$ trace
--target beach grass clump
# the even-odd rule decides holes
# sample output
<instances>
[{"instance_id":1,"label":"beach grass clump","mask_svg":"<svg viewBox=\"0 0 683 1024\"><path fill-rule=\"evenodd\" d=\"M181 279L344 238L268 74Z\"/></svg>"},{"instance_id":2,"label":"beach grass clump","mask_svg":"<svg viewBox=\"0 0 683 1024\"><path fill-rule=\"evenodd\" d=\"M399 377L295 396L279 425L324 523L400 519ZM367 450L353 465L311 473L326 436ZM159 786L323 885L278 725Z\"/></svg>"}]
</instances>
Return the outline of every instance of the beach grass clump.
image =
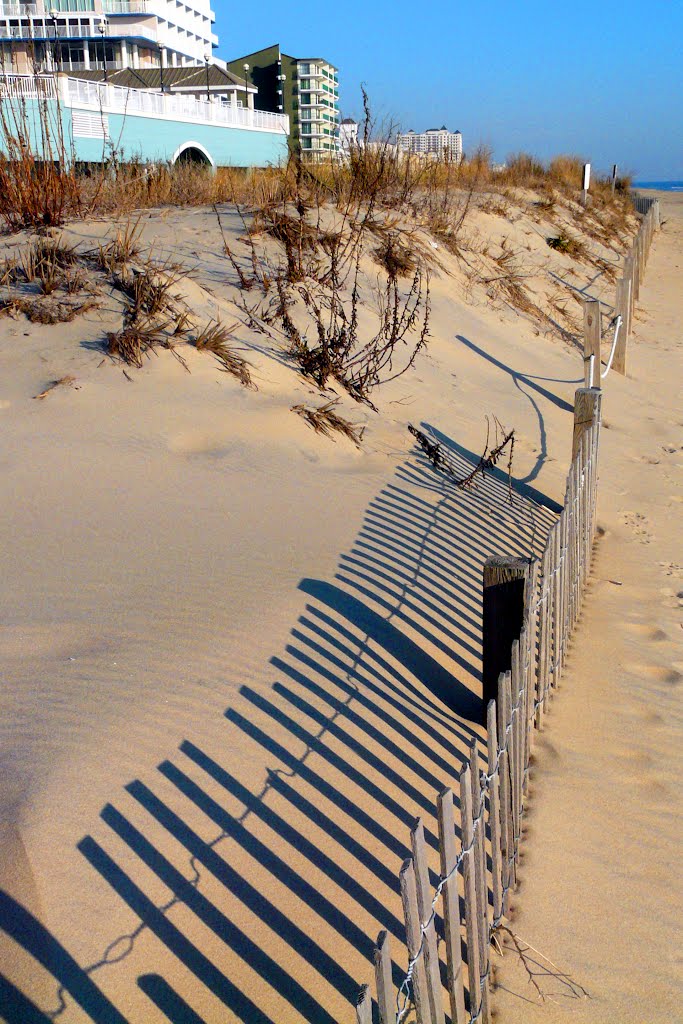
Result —
<instances>
[{"instance_id":1,"label":"beach grass clump","mask_svg":"<svg viewBox=\"0 0 683 1024\"><path fill-rule=\"evenodd\" d=\"M356 446L360 446L363 434L364 428L354 424L339 415L335 410L339 403L339 399L334 399L318 407L314 407L303 404L292 406L290 410L301 416L316 432L334 440L334 434L339 433L351 440Z\"/></svg>"},{"instance_id":2,"label":"beach grass clump","mask_svg":"<svg viewBox=\"0 0 683 1024\"><path fill-rule=\"evenodd\" d=\"M136 368L142 368L145 358L158 347L171 348L171 344L165 332L171 326L170 322L161 323L152 318L139 316L128 322L122 329L116 332L109 332L106 338L107 344L106 349L109 355L118 360Z\"/></svg>"},{"instance_id":3,"label":"beach grass clump","mask_svg":"<svg viewBox=\"0 0 683 1024\"><path fill-rule=\"evenodd\" d=\"M100 244L93 254L96 262L101 269L111 274L123 267L127 267L130 263L139 259L141 252L140 236L142 228L139 217L134 221L129 220L122 226L118 224L114 238L103 244Z\"/></svg>"},{"instance_id":4,"label":"beach grass clump","mask_svg":"<svg viewBox=\"0 0 683 1024\"><path fill-rule=\"evenodd\" d=\"M258 390L251 376L251 366L235 349L231 343L232 333L237 324L227 327L220 322L211 320L196 334L194 342L197 350L212 353L221 365L222 369L238 380L243 386L252 390Z\"/></svg>"},{"instance_id":5,"label":"beach grass clump","mask_svg":"<svg viewBox=\"0 0 683 1024\"><path fill-rule=\"evenodd\" d=\"M178 276L172 272L164 272L164 268L157 268L150 264L143 269L113 275L112 280L115 286L131 300L130 316L135 319L142 315L156 316L162 313L172 312L178 297L172 294L172 290L178 283Z\"/></svg>"},{"instance_id":6,"label":"beach grass clump","mask_svg":"<svg viewBox=\"0 0 683 1024\"><path fill-rule=\"evenodd\" d=\"M547 245L554 250L560 252L578 260L585 259L587 254L585 244L577 239L563 232L556 236L546 238Z\"/></svg>"}]
</instances>

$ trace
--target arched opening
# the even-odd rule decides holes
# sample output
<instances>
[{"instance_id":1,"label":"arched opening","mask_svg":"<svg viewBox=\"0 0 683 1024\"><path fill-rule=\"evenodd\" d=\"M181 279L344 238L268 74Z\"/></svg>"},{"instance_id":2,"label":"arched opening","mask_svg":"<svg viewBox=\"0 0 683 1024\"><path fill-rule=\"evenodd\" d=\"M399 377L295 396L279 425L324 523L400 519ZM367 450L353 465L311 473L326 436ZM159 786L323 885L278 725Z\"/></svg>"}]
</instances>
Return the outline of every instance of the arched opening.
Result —
<instances>
[{"instance_id":1,"label":"arched opening","mask_svg":"<svg viewBox=\"0 0 683 1024\"><path fill-rule=\"evenodd\" d=\"M215 162L206 148L199 143L194 141L188 141L180 146L173 155L171 162L174 165L186 165L204 167L211 171L215 171Z\"/></svg>"}]
</instances>

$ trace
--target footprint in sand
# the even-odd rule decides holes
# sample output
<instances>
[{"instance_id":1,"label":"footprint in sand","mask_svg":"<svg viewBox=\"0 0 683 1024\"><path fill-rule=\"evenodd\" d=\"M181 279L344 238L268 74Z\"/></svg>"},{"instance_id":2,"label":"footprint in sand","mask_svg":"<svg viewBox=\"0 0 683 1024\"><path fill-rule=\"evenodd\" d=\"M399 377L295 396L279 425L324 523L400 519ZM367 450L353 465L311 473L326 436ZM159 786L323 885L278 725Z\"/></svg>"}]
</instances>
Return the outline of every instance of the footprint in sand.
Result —
<instances>
[{"instance_id":1,"label":"footprint in sand","mask_svg":"<svg viewBox=\"0 0 683 1024\"><path fill-rule=\"evenodd\" d=\"M653 624L639 623L626 623L623 627L625 631L653 642L661 642L670 639L664 631Z\"/></svg>"},{"instance_id":2,"label":"footprint in sand","mask_svg":"<svg viewBox=\"0 0 683 1024\"><path fill-rule=\"evenodd\" d=\"M636 663L629 666L628 671L633 674L653 680L655 682L666 683L672 686L678 686L683 676L677 669L670 667Z\"/></svg>"},{"instance_id":3,"label":"footprint in sand","mask_svg":"<svg viewBox=\"0 0 683 1024\"><path fill-rule=\"evenodd\" d=\"M620 521L630 529L641 543L645 544L649 544L654 537L648 528L650 524L648 518L641 513L633 511L625 511L620 514Z\"/></svg>"}]
</instances>

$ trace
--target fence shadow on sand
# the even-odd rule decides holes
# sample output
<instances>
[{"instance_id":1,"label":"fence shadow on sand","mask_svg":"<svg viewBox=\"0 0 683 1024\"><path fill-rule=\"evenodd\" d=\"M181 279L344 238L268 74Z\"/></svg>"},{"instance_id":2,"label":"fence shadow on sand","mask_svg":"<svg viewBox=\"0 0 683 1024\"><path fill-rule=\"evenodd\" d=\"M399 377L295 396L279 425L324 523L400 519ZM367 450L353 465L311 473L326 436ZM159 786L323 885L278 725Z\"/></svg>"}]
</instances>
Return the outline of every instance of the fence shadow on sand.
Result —
<instances>
[{"instance_id":1,"label":"fence shadow on sand","mask_svg":"<svg viewBox=\"0 0 683 1024\"><path fill-rule=\"evenodd\" d=\"M415 450L368 507L352 549L341 556L334 580L305 579L299 584L304 607L285 648L271 658L272 680L240 688L238 700L225 713L225 735L211 747L187 739L147 782L136 780L100 814L106 828L80 842L81 853L141 922L131 935L113 938L111 956L84 970L88 985L117 973L117 991L134 990L127 1019L136 1024L159 1012L174 1024L238 1020L268 1024L303 1020L323 1024L349 1018L361 977L367 976L379 928L396 937L395 983L405 972L404 929L397 880L413 819L423 817L433 883L438 875L436 796L444 786L454 786L474 736L485 754L481 696L481 583L483 562L488 555L539 555L557 508L526 484L508 494L507 476L493 471L468 491L459 490ZM118 1009L96 999L86 1009L95 1024L123 1021ZM466 476L478 457L438 434ZM62 987L67 1012L75 996L67 968L52 972ZM16 1010L9 1024L30 1019Z\"/></svg>"}]
</instances>

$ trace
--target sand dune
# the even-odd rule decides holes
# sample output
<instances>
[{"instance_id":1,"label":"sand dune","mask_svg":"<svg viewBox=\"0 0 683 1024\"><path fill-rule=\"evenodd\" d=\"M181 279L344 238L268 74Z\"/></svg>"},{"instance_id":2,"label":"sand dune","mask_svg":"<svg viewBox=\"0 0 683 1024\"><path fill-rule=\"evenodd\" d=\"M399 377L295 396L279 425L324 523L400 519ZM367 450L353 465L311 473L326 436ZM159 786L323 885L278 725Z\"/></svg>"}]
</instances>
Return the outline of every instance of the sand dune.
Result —
<instances>
[{"instance_id":1,"label":"sand dune","mask_svg":"<svg viewBox=\"0 0 683 1024\"><path fill-rule=\"evenodd\" d=\"M374 412L343 398L344 415L367 426L362 447L320 437L289 409L320 396L263 338L238 326L259 391L245 390L202 353L186 352L190 374L166 351L126 379L118 366L102 361L102 339L121 314L113 293L83 321L46 328L18 320L0 321L4 629L0 635L5 705L0 731L2 843L8 1021L46 1020L32 1011L66 1022L350 1021L358 985L370 977L373 940L381 926L395 936L396 976L406 966L397 879L413 818L424 816L432 868L438 870L433 812L437 792L455 780L479 718L481 565L489 553L536 554L561 500L570 449L573 395L583 364L575 345L540 333L538 326L465 284L455 258L439 250L433 276L431 343L412 371L385 388ZM569 872L556 845L549 854L544 814L567 777L550 749L583 733L605 740L603 763L582 752L585 785L600 774L602 794L635 785L646 755L648 784L672 786L670 697L673 654L675 577L651 565L651 551L676 574L673 534L680 475L676 323L660 328L670 297L665 270L680 241L680 209L664 207L670 217L648 272L629 378L609 377L600 508L608 532L599 549L595 582L572 662L572 680L558 697L540 751L520 909L525 938L550 916L543 900ZM193 271L179 287L198 316L238 317L215 220L207 210L147 214L143 238ZM462 493L436 475L405 429L413 421L447 444L466 471L483 448L488 413L516 431L513 502L503 474ZM621 733L609 738L605 692L591 722L581 696L595 675L595 644L622 689L618 658L628 649L628 697L618 725L646 730L630 765L605 751L633 752ZM541 948L614 1006L606 971L584 979L586 963L562 934L540 932ZM638 834L617 847L596 845L593 864L565 896L573 906L617 852L632 861L641 849ZM545 242L533 223L522 217L504 232L531 247L539 279L547 274ZM614 288L587 268L572 263L573 281L610 300ZM69 227L68 238L91 243L108 225ZM31 397L67 373L77 380L36 402ZM499 992L502 1019L515 1020L515 1000ZM629 826L650 832L651 819L641 822L629 803ZM665 721L641 722L645 699ZM653 925L659 904L653 898L639 915ZM660 869L652 881L658 893L671 877ZM670 826L660 839L669 856ZM479 230L494 231L483 213Z\"/></svg>"}]
</instances>

